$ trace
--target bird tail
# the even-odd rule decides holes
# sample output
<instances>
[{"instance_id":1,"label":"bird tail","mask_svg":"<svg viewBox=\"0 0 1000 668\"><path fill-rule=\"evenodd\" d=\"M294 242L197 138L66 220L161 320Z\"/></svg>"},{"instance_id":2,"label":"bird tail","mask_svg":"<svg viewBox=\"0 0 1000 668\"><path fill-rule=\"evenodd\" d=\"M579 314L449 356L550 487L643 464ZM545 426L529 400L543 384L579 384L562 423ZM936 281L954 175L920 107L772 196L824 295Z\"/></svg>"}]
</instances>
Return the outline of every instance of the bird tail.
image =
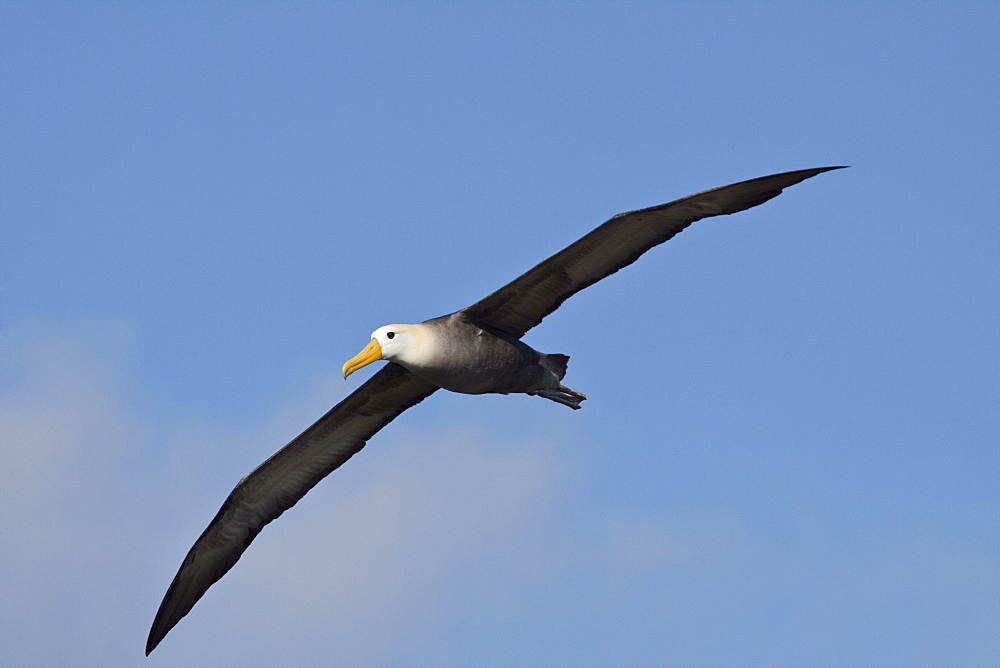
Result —
<instances>
[{"instance_id":1,"label":"bird tail","mask_svg":"<svg viewBox=\"0 0 1000 668\"><path fill-rule=\"evenodd\" d=\"M556 375L559 380L562 380L566 374L569 356L561 354L543 354L540 361L541 365Z\"/></svg>"}]
</instances>

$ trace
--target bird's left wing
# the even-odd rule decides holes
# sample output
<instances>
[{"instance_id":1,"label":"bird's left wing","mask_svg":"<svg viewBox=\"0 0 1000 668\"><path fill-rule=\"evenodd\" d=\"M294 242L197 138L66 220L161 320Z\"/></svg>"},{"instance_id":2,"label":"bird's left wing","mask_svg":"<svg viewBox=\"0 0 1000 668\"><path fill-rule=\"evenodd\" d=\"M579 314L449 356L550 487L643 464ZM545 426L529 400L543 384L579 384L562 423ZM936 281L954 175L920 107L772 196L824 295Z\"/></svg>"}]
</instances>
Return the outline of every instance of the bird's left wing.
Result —
<instances>
[{"instance_id":1,"label":"bird's left wing","mask_svg":"<svg viewBox=\"0 0 1000 668\"><path fill-rule=\"evenodd\" d=\"M176 623L187 614L204 593L234 565L262 528L292 506L323 478L364 447L367 440L406 409L418 403L438 388L394 363L390 363L311 426L240 481L187 555L167 591L154 620L146 646L147 656Z\"/></svg>"}]
</instances>

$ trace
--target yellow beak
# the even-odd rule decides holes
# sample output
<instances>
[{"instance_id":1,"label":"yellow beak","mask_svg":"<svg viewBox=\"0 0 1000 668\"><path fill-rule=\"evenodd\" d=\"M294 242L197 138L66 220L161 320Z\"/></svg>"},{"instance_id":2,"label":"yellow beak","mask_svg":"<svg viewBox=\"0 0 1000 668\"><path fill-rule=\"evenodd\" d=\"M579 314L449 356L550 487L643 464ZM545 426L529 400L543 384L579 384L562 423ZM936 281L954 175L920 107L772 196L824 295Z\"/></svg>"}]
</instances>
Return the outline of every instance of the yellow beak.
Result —
<instances>
[{"instance_id":1,"label":"yellow beak","mask_svg":"<svg viewBox=\"0 0 1000 668\"><path fill-rule=\"evenodd\" d=\"M376 339L372 339L368 345L359 353L350 359L343 365L342 374L345 379L353 372L375 361L383 359L381 347Z\"/></svg>"}]
</instances>

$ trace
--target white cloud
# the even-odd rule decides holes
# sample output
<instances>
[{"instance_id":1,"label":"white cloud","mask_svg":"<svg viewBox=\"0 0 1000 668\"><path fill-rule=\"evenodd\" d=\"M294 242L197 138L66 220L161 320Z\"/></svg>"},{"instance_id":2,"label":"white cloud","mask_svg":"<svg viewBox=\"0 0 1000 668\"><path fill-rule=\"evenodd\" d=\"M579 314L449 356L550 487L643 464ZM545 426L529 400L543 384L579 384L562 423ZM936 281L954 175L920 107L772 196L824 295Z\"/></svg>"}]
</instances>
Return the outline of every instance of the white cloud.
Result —
<instances>
[{"instance_id":1,"label":"white cloud","mask_svg":"<svg viewBox=\"0 0 1000 668\"><path fill-rule=\"evenodd\" d=\"M93 665L138 662L154 609L182 556L229 490L219 486L218 465L223 454L270 439L277 444L303 426L287 427L302 410L283 406L254 425L219 425L181 418L172 426L149 425L126 396L129 382L121 366L128 339L121 326L95 325L59 330L34 323L4 333L0 480L3 492L3 570L18 576L4 579L4 662ZM483 552L510 548L564 478L542 443L521 443L497 451L483 445L482 435L453 428L445 437L410 432L383 439L377 446L393 456L361 475L335 475L264 532L237 567L209 594L167 639L151 660L215 663L235 660L247 642L267 633L274 658L296 656L306 661L331 648L343 662L368 662L388 656L441 620L427 616L451 573ZM327 629L313 646L303 646L300 623ZM291 604L271 607L272 595ZM253 649L245 659L264 661Z\"/></svg>"},{"instance_id":2,"label":"white cloud","mask_svg":"<svg viewBox=\"0 0 1000 668\"><path fill-rule=\"evenodd\" d=\"M580 461L578 438L549 430L539 417L522 435L452 422L434 431L407 416L263 532L238 565L204 597L147 661L141 653L153 614L181 558L239 478L324 409L331 390L322 378L307 396L288 400L251 424L227 424L179 415L155 420L144 413L127 369L128 329L111 323L60 328L35 322L0 332L0 596L0 663L7 665L463 665L471 661L530 665L639 663L660 657L725 663L739 653L774 663L823 655L872 660L873 634L919 653L967 642L970 657L988 657L994 644L981 625L970 627L952 613L975 602L977 619L995 619L996 561L974 545L957 546L943 534L915 537L888 533L881 542L853 546L817 530L814 535L760 537L741 509L689 510L587 503L586 477L599 474Z\"/></svg>"},{"instance_id":3,"label":"white cloud","mask_svg":"<svg viewBox=\"0 0 1000 668\"><path fill-rule=\"evenodd\" d=\"M107 551L136 527L135 505L126 503L129 486L118 483L126 474L126 441L138 431L121 405L122 378L113 357L125 338L124 329L113 325L93 325L72 332L55 330L36 324L24 324L2 333L2 367L5 381L0 389L0 524L2 528L3 597L2 620L5 654L11 665L64 663L89 646L110 620L122 618L122 604L114 581L124 554Z\"/></svg>"}]
</instances>

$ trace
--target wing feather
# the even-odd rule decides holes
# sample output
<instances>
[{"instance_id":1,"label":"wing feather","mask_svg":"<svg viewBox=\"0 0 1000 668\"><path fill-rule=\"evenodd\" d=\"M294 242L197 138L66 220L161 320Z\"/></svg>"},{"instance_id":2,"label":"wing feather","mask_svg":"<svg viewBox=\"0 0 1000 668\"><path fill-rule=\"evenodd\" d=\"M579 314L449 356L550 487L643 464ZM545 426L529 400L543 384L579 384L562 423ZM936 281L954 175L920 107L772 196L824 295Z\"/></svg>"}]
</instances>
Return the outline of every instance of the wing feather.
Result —
<instances>
[{"instance_id":1,"label":"wing feather","mask_svg":"<svg viewBox=\"0 0 1000 668\"><path fill-rule=\"evenodd\" d=\"M262 528L292 506L322 479L363 448L367 440L406 409L418 403L438 389L396 364L390 363L311 426L240 481L223 504L218 513L192 547L167 591L154 620L145 649L147 656L181 618L186 615L207 590L235 564Z\"/></svg>"},{"instance_id":2,"label":"wing feather","mask_svg":"<svg viewBox=\"0 0 1000 668\"><path fill-rule=\"evenodd\" d=\"M771 175L708 190L666 204L619 214L495 292L463 310L468 317L519 338L574 294L637 260L646 251L668 240L693 223L705 217L735 213L761 204L779 195L783 189L821 173L843 167L824 167Z\"/></svg>"}]
</instances>

